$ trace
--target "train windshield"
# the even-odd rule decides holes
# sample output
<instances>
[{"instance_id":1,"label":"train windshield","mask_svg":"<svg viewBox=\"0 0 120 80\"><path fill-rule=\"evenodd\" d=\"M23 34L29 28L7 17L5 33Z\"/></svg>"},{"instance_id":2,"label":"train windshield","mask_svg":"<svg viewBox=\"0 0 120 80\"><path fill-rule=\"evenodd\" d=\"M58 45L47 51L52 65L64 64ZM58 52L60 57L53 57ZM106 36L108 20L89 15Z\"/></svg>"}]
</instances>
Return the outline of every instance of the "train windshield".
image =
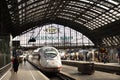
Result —
<instances>
[{"instance_id":1,"label":"train windshield","mask_svg":"<svg viewBox=\"0 0 120 80\"><path fill-rule=\"evenodd\" d=\"M52 49L46 49L44 53L44 55L46 58L50 57L48 58L53 58L57 56L57 54L58 54L56 50Z\"/></svg>"}]
</instances>

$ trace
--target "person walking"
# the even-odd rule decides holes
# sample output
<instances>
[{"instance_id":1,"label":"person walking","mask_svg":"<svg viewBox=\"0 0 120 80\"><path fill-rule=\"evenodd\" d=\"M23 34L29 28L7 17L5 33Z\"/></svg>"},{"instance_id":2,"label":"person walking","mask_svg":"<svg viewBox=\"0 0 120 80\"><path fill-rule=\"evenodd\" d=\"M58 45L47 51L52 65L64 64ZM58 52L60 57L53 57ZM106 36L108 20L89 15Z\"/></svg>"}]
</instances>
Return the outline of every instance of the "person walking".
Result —
<instances>
[{"instance_id":1,"label":"person walking","mask_svg":"<svg viewBox=\"0 0 120 80\"><path fill-rule=\"evenodd\" d=\"M19 63L19 58L17 54L16 49L13 49L13 57L12 61L13 65L12 65L14 72L16 72L17 74Z\"/></svg>"},{"instance_id":2,"label":"person walking","mask_svg":"<svg viewBox=\"0 0 120 80\"><path fill-rule=\"evenodd\" d=\"M17 74L19 63L19 61L17 56L15 56L13 63L13 68L14 72L16 72Z\"/></svg>"}]
</instances>

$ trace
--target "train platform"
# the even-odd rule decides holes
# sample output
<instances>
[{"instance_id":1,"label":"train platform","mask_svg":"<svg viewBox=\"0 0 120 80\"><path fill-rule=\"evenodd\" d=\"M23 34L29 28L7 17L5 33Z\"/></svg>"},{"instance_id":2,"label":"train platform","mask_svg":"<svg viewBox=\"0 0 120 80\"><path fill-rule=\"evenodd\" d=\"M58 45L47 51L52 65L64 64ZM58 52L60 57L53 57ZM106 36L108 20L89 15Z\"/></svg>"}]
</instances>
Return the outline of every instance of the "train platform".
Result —
<instances>
[{"instance_id":1,"label":"train platform","mask_svg":"<svg viewBox=\"0 0 120 80\"><path fill-rule=\"evenodd\" d=\"M93 62L96 64L102 65L111 66L120 67L120 64L118 63L109 63L97 62Z\"/></svg>"},{"instance_id":2,"label":"train platform","mask_svg":"<svg viewBox=\"0 0 120 80\"><path fill-rule=\"evenodd\" d=\"M69 60L62 60L63 62L67 61L65 62L76 62L87 63L85 62L90 63L94 63L96 65L101 65L113 67L119 67L120 69L120 64L118 63L106 63L100 62L88 61L81 61Z\"/></svg>"},{"instance_id":3,"label":"train platform","mask_svg":"<svg viewBox=\"0 0 120 80\"><path fill-rule=\"evenodd\" d=\"M46 77L39 71L26 61L27 62L20 63L18 72L17 73L13 72L14 71L10 68L0 79L1 80L41 80L39 79L44 80L50 80Z\"/></svg>"},{"instance_id":4,"label":"train platform","mask_svg":"<svg viewBox=\"0 0 120 80\"><path fill-rule=\"evenodd\" d=\"M77 80L120 80L120 76L118 75L105 72L99 71L95 71L94 74L90 75L84 74L80 74L82 73L78 71L77 67L65 65L63 65L63 67L62 71L65 72Z\"/></svg>"},{"instance_id":5,"label":"train platform","mask_svg":"<svg viewBox=\"0 0 120 80\"><path fill-rule=\"evenodd\" d=\"M0 78L0 80L50 80L46 77L39 71L35 68L28 62L26 62L28 61L24 62L19 65L19 69L17 73L14 73L11 68ZM84 75L80 73L77 69L77 67L73 66L63 65L63 67L62 71L70 75L71 76L72 76L77 80L120 80L120 75L113 74L100 71L95 71L95 73L91 75ZM106 68L110 67L110 66L113 67L114 67L114 66L119 68L120 70L120 65L117 63L107 63L103 64L105 63L100 63L94 62L97 66L97 64L100 65L105 68L105 67L105 66L109 66L107 67ZM70 61L73 62L79 62L77 61ZM33 62L36 62L36 60L33 60Z\"/></svg>"},{"instance_id":6,"label":"train platform","mask_svg":"<svg viewBox=\"0 0 120 80\"><path fill-rule=\"evenodd\" d=\"M64 61L70 61L83 62L87 62L92 63L90 62L97 64L107 65L112 66L116 66L120 67L120 64L118 63L107 63L101 62L89 61L82 61L70 60L61 60Z\"/></svg>"},{"instance_id":7,"label":"train platform","mask_svg":"<svg viewBox=\"0 0 120 80\"><path fill-rule=\"evenodd\" d=\"M94 63L94 66L95 70L106 72L110 73L114 73L120 75L120 64L116 63L104 63L94 62L90 61L92 62L88 61L87 62L85 61L81 61L67 60L62 60L62 63L67 65L71 66L80 67L78 66L83 64L84 63L88 64L93 63Z\"/></svg>"}]
</instances>

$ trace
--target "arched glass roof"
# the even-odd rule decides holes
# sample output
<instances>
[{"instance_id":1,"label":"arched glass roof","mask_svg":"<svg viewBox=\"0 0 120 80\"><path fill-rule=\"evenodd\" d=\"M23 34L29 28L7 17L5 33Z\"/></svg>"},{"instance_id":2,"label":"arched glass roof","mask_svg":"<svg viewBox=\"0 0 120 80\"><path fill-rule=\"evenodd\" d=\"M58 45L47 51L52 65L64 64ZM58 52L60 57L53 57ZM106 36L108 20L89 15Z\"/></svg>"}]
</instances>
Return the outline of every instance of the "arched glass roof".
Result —
<instances>
[{"instance_id":1,"label":"arched glass roof","mask_svg":"<svg viewBox=\"0 0 120 80\"><path fill-rule=\"evenodd\" d=\"M103 43L106 43L107 45L111 44L111 45L116 42L118 46L119 43L120 45L120 27L119 29L120 21L120 1L118 0L2 0L1 3L3 6L2 5L3 9L5 6L5 2L4 4L5 1L8 9L6 12L10 12L7 18L11 17L8 19L6 19L5 10L4 9L2 10L6 20L3 21L7 22L7 32L9 32L14 36L16 36L27 32L33 29L37 26L38 26L55 23L55 24L59 24L67 26L78 31L82 33L91 39L95 44L99 45ZM11 22L12 23L11 27L9 27L9 23ZM115 42L110 41L112 40L113 38Z\"/></svg>"},{"instance_id":2,"label":"arched glass roof","mask_svg":"<svg viewBox=\"0 0 120 80\"><path fill-rule=\"evenodd\" d=\"M11 0L5 0L8 1L8 8L10 9L9 14L10 12L12 21L14 24L19 23L21 26L28 23L37 21L39 20L50 19L52 20L60 18L62 19L69 20L73 22L79 23L79 24L83 25L89 29L92 30L102 27L104 27L104 25L106 25L120 19L120 7L119 0L55 0L57 1L53 0L20 0L12 2ZM16 3L16 5L14 4L12 3ZM13 9L15 10L12 10Z\"/></svg>"}]
</instances>

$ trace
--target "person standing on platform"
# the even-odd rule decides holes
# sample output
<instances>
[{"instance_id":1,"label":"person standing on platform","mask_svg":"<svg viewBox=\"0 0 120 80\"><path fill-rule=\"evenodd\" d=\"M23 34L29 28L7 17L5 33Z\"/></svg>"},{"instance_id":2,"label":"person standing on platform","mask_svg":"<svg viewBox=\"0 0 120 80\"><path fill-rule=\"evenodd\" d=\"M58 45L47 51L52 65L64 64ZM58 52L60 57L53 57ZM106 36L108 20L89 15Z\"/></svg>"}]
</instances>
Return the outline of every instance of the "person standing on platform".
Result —
<instances>
[{"instance_id":1,"label":"person standing on platform","mask_svg":"<svg viewBox=\"0 0 120 80\"><path fill-rule=\"evenodd\" d=\"M17 74L19 63L19 58L17 54L15 47L13 50L13 57L12 61L13 65L12 65L14 72L16 72Z\"/></svg>"},{"instance_id":2,"label":"person standing on platform","mask_svg":"<svg viewBox=\"0 0 120 80\"><path fill-rule=\"evenodd\" d=\"M116 50L118 50L118 54L117 59L118 57L118 62L120 65L120 47Z\"/></svg>"},{"instance_id":3,"label":"person standing on platform","mask_svg":"<svg viewBox=\"0 0 120 80\"><path fill-rule=\"evenodd\" d=\"M16 72L17 74L19 64L18 57L16 55L14 59L13 66L14 72Z\"/></svg>"}]
</instances>

